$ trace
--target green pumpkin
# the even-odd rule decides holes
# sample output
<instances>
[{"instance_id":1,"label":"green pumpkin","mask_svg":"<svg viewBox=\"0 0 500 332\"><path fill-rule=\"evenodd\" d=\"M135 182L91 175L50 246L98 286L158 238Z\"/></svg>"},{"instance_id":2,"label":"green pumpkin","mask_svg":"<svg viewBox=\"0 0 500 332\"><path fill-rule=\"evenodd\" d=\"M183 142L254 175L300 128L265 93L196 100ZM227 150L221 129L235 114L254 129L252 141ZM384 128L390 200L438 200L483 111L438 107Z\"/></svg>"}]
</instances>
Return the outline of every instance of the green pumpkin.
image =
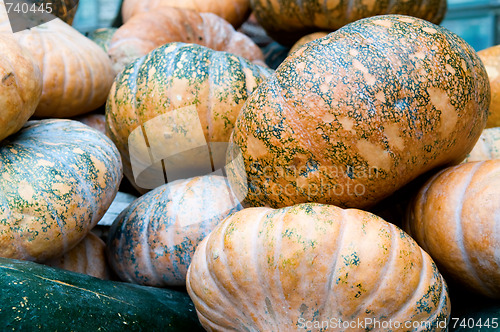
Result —
<instances>
[{"instance_id":1,"label":"green pumpkin","mask_svg":"<svg viewBox=\"0 0 500 332\"><path fill-rule=\"evenodd\" d=\"M104 214L115 196L122 177L122 166L120 156L114 144L103 134L79 122L71 120L41 120L28 122L17 134L10 136L0 143L0 256L4 257L37 261L41 262L64 254L80 242L97 223Z\"/></svg>"}]
</instances>

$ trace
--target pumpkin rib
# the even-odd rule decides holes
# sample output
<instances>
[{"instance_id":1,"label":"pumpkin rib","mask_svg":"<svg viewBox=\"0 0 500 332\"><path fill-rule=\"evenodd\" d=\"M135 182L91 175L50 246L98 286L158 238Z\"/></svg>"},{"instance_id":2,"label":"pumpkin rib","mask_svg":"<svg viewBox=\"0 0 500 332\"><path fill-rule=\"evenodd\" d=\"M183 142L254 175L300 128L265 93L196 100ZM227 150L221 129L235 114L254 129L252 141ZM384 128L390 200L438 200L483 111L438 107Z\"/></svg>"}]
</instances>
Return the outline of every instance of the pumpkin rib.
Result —
<instances>
[{"instance_id":1,"label":"pumpkin rib","mask_svg":"<svg viewBox=\"0 0 500 332\"><path fill-rule=\"evenodd\" d=\"M146 221L151 220L153 215L157 215L157 214L154 208L158 209L159 207L153 204L149 204L147 209L145 215L140 218L145 225L145 235L142 239L142 243L141 244L143 253L142 256L148 258L145 260L146 268L149 272L148 276L149 275L158 283L161 279L157 269L155 268L151 257L153 253L150 250L150 246L148 242L151 237L151 227L152 223ZM172 239L167 243L173 243Z\"/></svg>"},{"instance_id":2,"label":"pumpkin rib","mask_svg":"<svg viewBox=\"0 0 500 332\"><path fill-rule=\"evenodd\" d=\"M80 59L80 65L82 69L89 69L88 72L88 76L89 76L87 80L90 84L88 87L88 92L89 90L90 94L87 99L88 100L94 100L95 92L98 90L95 86L93 70L90 70L92 67L87 57L83 57L81 53L76 53L79 55L77 55ZM67 40L69 40L75 47L75 49L78 49L78 45L74 43L74 41L68 38ZM81 66L82 63L86 63L86 67ZM65 66L65 71L67 71L67 66ZM98 72L102 72L99 69ZM65 81L66 83L67 79L66 77Z\"/></svg>"}]
</instances>

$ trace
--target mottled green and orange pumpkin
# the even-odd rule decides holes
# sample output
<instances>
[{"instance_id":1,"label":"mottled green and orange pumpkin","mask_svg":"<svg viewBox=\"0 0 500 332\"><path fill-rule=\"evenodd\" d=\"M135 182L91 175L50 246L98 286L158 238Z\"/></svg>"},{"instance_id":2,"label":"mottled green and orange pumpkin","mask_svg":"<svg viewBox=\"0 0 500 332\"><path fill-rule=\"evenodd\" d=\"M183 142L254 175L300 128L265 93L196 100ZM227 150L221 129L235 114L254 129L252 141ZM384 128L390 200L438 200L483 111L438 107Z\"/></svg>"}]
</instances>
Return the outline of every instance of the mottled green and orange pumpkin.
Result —
<instances>
[{"instance_id":1,"label":"mottled green and orange pumpkin","mask_svg":"<svg viewBox=\"0 0 500 332\"><path fill-rule=\"evenodd\" d=\"M151 12L146 12L135 15L120 27L114 34L109 46L108 53L111 59L116 73L120 71L129 63L136 59L145 55L154 49L162 45L173 42L193 43L202 45L217 51L223 51L235 54L261 65L265 65L262 51L250 38L234 29L230 24L220 17L211 13L199 13L195 11L180 8L160 7Z\"/></svg>"},{"instance_id":2,"label":"mottled green and orange pumpkin","mask_svg":"<svg viewBox=\"0 0 500 332\"><path fill-rule=\"evenodd\" d=\"M193 10L202 13L213 13L227 21L237 28L247 19L250 14L250 0L185 0L181 1L175 0L123 0L122 13L123 21L126 22L133 16L142 12L152 12L161 7L172 7Z\"/></svg>"},{"instance_id":3,"label":"mottled green and orange pumpkin","mask_svg":"<svg viewBox=\"0 0 500 332\"><path fill-rule=\"evenodd\" d=\"M162 46L129 64L116 78L111 90L106 106L107 132L119 149L124 161L124 173L131 182L139 188L152 189L164 183L164 170L168 181L210 173L224 165L225 149L236 118L243 104L258 85L272 73L270 69L254 64L243 58L226 52L219 52L197 44L171 43ZM186 176L173 176L174 172L201 167L204 171ZM215 144L221 143L221 148L214 146L207 147L207 142ZM137 171L134 175L133 165Z\"/></svg>"},{"instance_id":4,"label":"mottled green and orange pumpkin","mask_svg":"<svg viewBox=\"0 0 500 332\"><path fill-rule=\"evenodd\" d=\"M425 1L409 0L394 0L390 1L370 0L325 0L321 1L277 0L250 0L252 11L260 24L273 39L285 45L291 45L304 35L319 31L334 31L348 24L360 19L379 15L392 14L409 15L438 24L443 20L447 9L447 0L429 0Z\"/></svg>"},{"instance_id":5,"label":"mottled green and orange pumpkin","mask_svg":"<svg viewBox=\"0 0 500 332\"><path fill-rule=\"evenodd\" d=\"M188 271L187 282L188 292L195 305L200 321L207 331L284 331L325 330L350 330L334 323L363 321L366 326L354 325L351 330L384 330L374 324L375 320L384 327L391 321L401 323L392 327L393 331L418 330L406 327L405 322L424 322L428 331L446 331L446 320L450 314L450 304L446 283L428 254L419 247L416 242L400 229L378 217L365 211L312 203L307 203L275 210L263 207L244 209L229 216L199 244Z\"/></svg>"},{"instance_id":6,"label":"mottled green and orange pumpkin","mask_svg":"<svg viewBox=\"0 0 500 332\"><path fill-rule=\"evenodd\" d=\"M442 271L465 286L481 294L495 298L500 298L500 230L500 159L466 163L443 170L430 179L419 191L409 210L405 226L408 233L431 255Z\"/></svg>"},{"instance_id":7,"label":"mottled green and orange pumpkin","mask_svg":"<svg viewBox=\"0 0 500 332\"><path fill-rule=\"evenodd\" d=\"M86 237L73 248L61 256L49 260L43 263L46 265L66 270L80 273L106 280L110 279L110 272L106 257L106 245L104 241L92 232L89 232Z\"/></svg>"},{"instance_id":8,"label":"mottled green and orange pumpkin","mask_svg":"<svg viewBox=\"0 0 500 332\"><path fill-rule=\"evenodd\" d=\"M29 51L17 43L11 35L1 33L0 38L0 126L0 141L19 130L24 124L33 114L40 100L42 89L42 76L39 68Z\"/></svg>"},{"instance_id":9,"label":"mottled green and orange pumpkin","mask_svg":"<svg viewBox=\"0 0 500 332\"><path fill-rule=\"evenodd\" d=\"M308 43L285 59L272 76L262 83L247 100L238 117L230 141L243 158L245 168L228 171L234 185L249 189L245 205L280 207L306 202L326 203L346 207L369 208L418 176L437 167L460 163L473 148L486 124L490 99L489 81L484 66L474 50L460 37L444 28L414 17L395 15L388 15L363 19L348 25L324 37ZM229 150L228 159L234 160L233 150Z\"/></svg>"},{"instance_id":10,"label":"mottled green and orange pumpkin","mask_svg":"<svg viewBox=\"0 0 500 332\"><path fill-rule=\"evenodd\" d=\"M485 128L481 134L479 139L472 150L463 162L481 161L495 159L500 159L500 127Z\"/></svg>"},{"instance_id":11,"label":"mottled green and orange pumpkin","mask_svg":"<svg viewBox=\"0 0 500 332\"><path fill-rule=\"evenodd\" d=\"M207 235L228 215L241 209L239 202L231 190L225 177L217 175L207 175L188 179L179 180L163 185L145 194L139 198L120 214L113 224L108 235L108 241L107 250L110 263L117 275L124 281L140 284L160 287L185 285L186 273L197 245Z\"/></svg>"},{"instance_id":12,"label":"mottled green and orange pumpkin","mask_svg":"<svg viewBox=\"0 0 500 332\"><path fill-rule=\"evenodd\" d=\"M485 66L490 81L491 91L491 97L490 112L486 128L496 127L500 126L500 45L496 45L491 47L478 51L478 55L482 61Z\"/></svg>"},{"instance_id":13,"label":"mottled green and orange pumpkin","mask_svg":"<svg viewBox=\"0 0 500 332\"><path fill-rule=\"evenodd\" d=\"M119 152L111 141L105 135L77 121L52 119L27 122L17 134L10 136L0 143L0 256L4 257L42 262L62 255L79 243L99 221L111 203L117 191L122 175L122 166Z\"/></svg>"},{"instance_id":14,"label":"mottled green and orange pumpkin","mask_svg":"<svg viewBox=\"0 0 500 332\"><path fill-rule=\"evenodd\" d=\"M90 112L105 104L108 93L113 82L114 76L110 59L104 50L91 40L69 25L58 18L33 28L12 34L6 12L0 12L0 31L12 35L17 42L31 52L42 73L43 80L42 95L34 114L40 118L66 118Z\"/></svg>"}]
</instances>

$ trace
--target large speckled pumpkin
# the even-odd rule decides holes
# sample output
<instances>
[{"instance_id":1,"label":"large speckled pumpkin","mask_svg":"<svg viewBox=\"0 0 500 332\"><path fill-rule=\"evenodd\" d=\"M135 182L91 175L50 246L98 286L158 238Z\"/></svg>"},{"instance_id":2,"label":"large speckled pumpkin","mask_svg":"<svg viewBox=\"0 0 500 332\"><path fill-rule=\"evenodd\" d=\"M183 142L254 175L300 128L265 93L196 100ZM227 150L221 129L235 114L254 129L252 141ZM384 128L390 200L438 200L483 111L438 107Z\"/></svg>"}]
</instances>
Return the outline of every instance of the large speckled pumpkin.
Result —
<instances>
[{"instance_id":1,"label":"large speckled pumpkin","mask_svg":"<svg viewBox=\"0 0 500 332\"><path fill-rule=\"evenodd\" d=\"M0 129L0 141L19 130L24 124L33 114L40 100L42 89L42 76L38 66L28 50L22 47L10 36L6 34L0 34Z\"/></svg>"},{"instance_id":2,"label":"large speckled pumpkin","mask_svg":"<svg viewBox=\"0 0 500 332\"><path fill-rule=\"evenodd\" d=\"M316 322L327 322L332 331L351 330L334 326L335 322L366 322L366 327L354 325L352 330L383 330L372 325L376 321L383 326L391 321L401 323L400 327L393 326L393 331L405 331L412 330L402 325L407 321L427 322L429 331L444 331L450 308L446 283L430 257L402 230L372 214L356 209L344 210L335 206L307 203L276 210L264 207L244 209L228 217L199 244L188 271L187 288L196 308L200 321L207 331L296 331L321 330L313 327Z\"/></svg>"},{"instance_id":3,"label":"large speckled pumpkin","mask_svg":"<svg viewBox=\"0 0 500 332\"><path fill-rule=\"evenodd\" d=\"M86 236L104 214L116 194L122 175L122 166L119 153L113 143L104 135L86 125L70 120L41 120L28 122L17 134L10 136L0 143L0 256L10 258L39 261L40 262L62 255L71 249Z\"/></svg>"},{"instance_id":4,"label":"large speckled pumpkin","mask_svg":"<svg viewBox=\"0 0 500 332\"><path fill-rule=\"evenodd\" d=\"M491 91L491 97L490 112L486 128L496 127L500 126L500 45L497 45L480 51L479 50L478 55L482 61L485 66L490 81Z\"/></svg>"},{"instance_id":5,"label":"large speckled pumpkin","mask_svg":"<svg viewBox=\"0 0 500 332\"><path fill-rule=\"evenodd\" d=\"M9 32L20 44L31 52L42 73L43 81L42 96L34 114L38 117L51 117L66 118L89 112L105 104L106 99L114 77L110 59L104 50L91 40L58 18L28 30L24 30L13 34ZM0 25L0 31L11 31L8 25ZM0 15L0 23L8 20L6 13L4 16Z\"/></svg>"},{"instance_id":6,"label":"large speckled pumpkin","mask_svg":"<svg viewBox=\"0 0 500 332\"><path fill-rule=\"evenodd\" d=\"M479 139L476 144L472 150L463 162L481 161L495 159L500 159L500 127L486 128L481 134Z\"/></svg>"},{"instance_id":7,"label":"large speckled pumpkin","mask_svg":"<svg viewBox=\"0 0 500 332\"><path fill-rule=\"evenodd\" d=\"M134 16L118 29L114 35L109 46L108 53L112 61L115 72L121 71L127 64L160 46L172 42L179 42L199 44L218 51L224 51L238 55L258 64L265 65L262 51L249 37L237 31L226 21L212 13L200 13L190 10L167 7L161 7L152 12L140 13Z\"/></svg>"},{"instance_id":8,"label":"large speckled pumpkin","mask_svg":"<svg viewBox=\"0 0 500 332\"><path fill-rule=\"evenodd\" d=\"M124 160L124 173L131 182L140 188L152 189L164 183L164 180L155 178L138 183L138 174L133 174L131 166L135 165L159 167L160 179L166 169L168 179L172 174L168 167L195 168L208 165L209 169L206 173L177 177L177 179L207 174L221 167L210 167L216 165L224 165L225 148L215 154L215 148L210 151L210 156L193 155L187 159L182 157L182 152L198 148L206 149L208 143L227 143L235 120L243 104L247 98L262 81L270 75L271 70L254 64L238 56L225 52L215 51L201 45L180 43L171 43L160 47L130 64L116 77L106 105L106 119L109 135L116 144ZM180 158L169 163L165 159L171 156ZM153 160L149 159L151 150ZM163 166L162 160L169 164Z\"/></svg>"},{"instance_id":9,"label":"large speckled pumpkin","mask_svg":"<svg viewBox=\"0 0 500 332\"><path fill-rule=\"evenodd\" d=\"M84 274L106 280L110 279L110 273L106 257L106 245L103 240L91 232L89 232L86 237L73 248L63 255L45 262L46 265Z\"/></svg>"},{"instance_id":10,"label":"large speckled pumpkin","mask_svg":"<svg viewBox=\"0 0 500 332\"><path fill-rule=\"evenodd\" d=\"M189 179L174 181L159 187L143 195L122 212L112 225L108 237L108 255L110 263L113 269L122 280L139 284L161 287L168 286L185 285L186 273L197 245L226 216L242 208L231 190L225 177L214 175L208 175Z\"/></svg>"},{"instance_id":11,"label":"large speckled pumpkin","mask_svg":"<svg viewBox=\"0 0 500 332\"><path fill-rule=\"evenodd\" d=\"M320 2L316 1L282 0L250 0L252 12L265 30L275 40L286 45L291 45L304 35L318 31L334 31L347 24L363 18L387 14L394 14L409 15L427 20L438 25L445 16L447 5L447 0L429 0L425 1L409 0L382 1L378 0L324 0Z\"/></svg>"},{"instance_id":12,"label":"large speckled pumpkin","mask_svg":"<svg viewBox=\"0 0 500 332\"><path fill-rule=\"evenodd\" d=\"M250 0L185 0L181 1L175 0L123 0L122 13L124 22L128 21L132 16L141 12L152 12L161 7L172 7L193 10L199 12L206 12L215 14L232 24L236 29L247 19L250 14Z\"/></svg>"},{"instance_id":13,"label":"large speckled pumpkin","mask_svg":"<svg viewBox=\"0 0 500 332\"><path fill-rule=\"evenodd\" d=\"M328 203L345 207L369 208L418 176L437 167L460 163L472 149L486 124L490 94L488 78L483 65L474 50L462 39L446 29L420 19L401 15L387 15L360 20L324 37L308 43L285 59L272 76L261 84L246 102L237 119L231 141L241 148L245 169L231 171L248 179L244 182L230 180L250 190L244 205L280 207L306 202ZM234 159L230 149L228 159Z\"/></svg>"},{"instance_id":14,"label":"large speckled pumpkin","mask_svg":"<svg viewBox=\"0 0 500 332\"><path fill-rule=\"evenodd\" d=\"M500 159L466 163L443 170L428 181L419 192L410 208L406 222L405 228L415 239L433 258L441 269L467 287L490 297L500 298L500 223Z\"/></svg>"}]
</instances>

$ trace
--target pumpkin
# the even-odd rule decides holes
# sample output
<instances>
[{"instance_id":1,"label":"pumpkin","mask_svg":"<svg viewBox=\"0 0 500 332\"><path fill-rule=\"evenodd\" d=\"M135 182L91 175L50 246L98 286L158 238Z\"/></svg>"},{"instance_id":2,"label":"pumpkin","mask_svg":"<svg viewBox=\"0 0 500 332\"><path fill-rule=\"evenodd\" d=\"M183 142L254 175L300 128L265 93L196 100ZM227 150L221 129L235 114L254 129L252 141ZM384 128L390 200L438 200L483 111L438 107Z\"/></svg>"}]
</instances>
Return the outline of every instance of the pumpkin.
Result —
<instances>
[{"instance_id":1,"label":"pumpkin","mask_svg":"<svg viewBox=\"0 0 500 332\"><path fill-rule=\"evenodd\" d=\"M496 45L479 51L477 53L480 58L485 66L490 81L491 91L491 97L490 112L487 123L486 128L496 127L500 126L500 45Z\"/></svg>"},{"instance_id":2,"label":"pumpkin","mask_svg":"<svg viewBox=\"0 0 500 332\"><path fill-rule=\"evenodd\" d=\"M496 159L500 159L500 127L495 127L493 128L488 128L483 130L478 141L472 150L463 162L481 161L485 160Z\"/></svg>"},{"instance_id":3,"label":"pumpkin","mask_svg":"<svg viewBox=\"0 0 500 332\"><path fill-rule=\"evenodd\" d=\"M18 44L13 38L6 34L0 34L0 41L1 48L0 55L0 118L0 141L19 130L24 124L33 114L40 100L42 89L42 76L39 68L29 52Z\"/></svg>"},{"instance_id":4,"label":"pumpkin","mask_svg":"<svg viewBox=\"0 0 500 332\"><path fill-rule=\"evenodd\" d=\"M79 0L64 0L62 1L57 1L51 2L52 12L55 15L67 24L72 25L78 6Z\"/></svg>"},{"instance_id":5,"label":"pumpkin","mask_svg":"<svg viewBox=\"0 0 500 332\"><path fill-rule=\"evenodd\" d=\"M118 29L119 28L113 27L108 27L106 28L99 28L92 31L88 34L88 38L89 38L93 41L99 46L106 52L108 52L109 46L111 42L111 40L114 34Z\"/></svg>"},{"instance_id":6,"label":"pumpkin","mask_svg":"<svg viewBox=\"0 0 500 332\"><path fill-rule=\"evenodd\" d=\"M127 64L140 57L145 55L159 46L172 42L196 43L218 51L224 51L236 54L260 65L265 65L262 50L248 37L238 32L226 21L212 13L199 13L191 10L168 7L161 7L152 12L140 13L131 18L115 32L109 46L108 53L111 59L116 73L122 70Z\"/></svg>"},{"instance_id":7,"label":"pumpkin","mask_svg":"<svg viewBox=\"0 0 500 332\"><path fill-rule=\"evenodd\" d=\"M181 43L169 43L158 48L131 63L116 77L106 104L106 117L107 133L117 146L123 158L124 164L124 173L131 183L140 189L152 189L164 183L164 168L167 173L167 181L207 174L224 166L224 154L234 122L243 104L247 98L262 81L270 75L270 69L253 64L242 58L226 52L215 51L200 45ZM207 148L207 142L213 145Z\"/></svg>"},{"instance_id":8,"label":"pumpkin","mask_svg":"<svg viewBox=\"0 0 500 332\"><path fill-rule=\"evenodd\" d=\"M374 325L375 320L384 327L390 321L402 324L391 330L406 331L404 321L426 322L428 331L444 331L451 310L446 283L430 257L402 230L378 217L365 211L312 203L306 203L276 210L264 207L248 208L232 214L214 229L198 246L188 271L187 282L188 292L195 305L201 323L207 331L223 330L246 331L290 331L321 330L315 324L320 323L324 329L343 330L340 322L366 322L366 326L350 326L354 330L382 330Z\"/></svg>"},{"instance_id":9,"label":"pumpkin","mask_svg":"<svg viewBox=\"0 0 500 332\"><path fill-rule=\"evenodd\" d=\"M500 235L498 231L500 224L500 202L498 198L500 194L500 159L477 162L471 162L448 168L435 175L422 187L410 207L404 228L433 258L442 271L471 289L484 295L500 299L500 257L498 253L500 249Z\"/></svg>"},{"instance_id":10,"label":"pumpkin","mask_svg":"<svg viewBox=\"0 0 500 332\"><path fill-rule=\"evenodd\" d=\"M104 105L114 77L110 59L104 50L71 26L57 18L39 26L12 34L16 41L31 52L42 73L43 81L42 96L34 114L38 118L66 118L86 113L96 109L100 106ZM5 15L0 17L0 21L4 22L9 19ZM2 24L1 31L9 31Z\"/></svg>"},{"instance_id":11,"label":"pumpkin","mask_svg":"<svg viewBox=\"0 0 500 332\"><path fill-rule=\"evenodd\" d=\"M80 273L103 279L110 279L110 273L106 259L106 251L105 253L106 244L98 236L91 232L89 232L86 237L73 248L60 257L54 258L45 262L46 265L66 270Z\"/></svg>"},{"instance_id":12,"label":"pumpkin","mask_svg":"<svg viewBox=\"0 0 500 332\"><path fill-rule=\"evenodd\" d=\"M107 250L110 263L117 275L124 281L140 284L160 287L185 285L186 274L193 254L199 242L226 216L241 209L241 205L231 191L225 177L214 175L208 175L188 179L178 180L161 186L143 195L122 212L113 224L108 235L108 243Z\"/></svg>"},{"instance_id":13,"label":"pumpkin","mask_svg":"<svg viewBox=\"0 0 500 332\"><path fill-rule=\"evenodd\" d=\"M486 124L490 93L488 78L484 67L474 50L461 38L444 28L417 18L398 15L385 15L359 20L321 38L308 43L285 59L273 74L258 87L247 100L236 121L230 144L240 149L228 149L228 160L234 160L234 151L242 156L244 167L227 172L234 186L248 188L248 195L244 203L245 207L265 205L276 208L306 202L328 203L344 207L369 208L420 175L435 168L460 163L473 148Z\"/></svg>"},{"instance_id":14,"label":"pumpkin","mask_svg":"<svg viewBox=\"0 0 500 332\"><path fill-rule=\"evenodd\" d=\"M318 32L314 32L306 35L302 37L294 43L290 49L289 53L293 52L304 45L309 42L326 36L330 32L319 31Z\"/></svg>"},{"instance_id":15,"label":"pumpkin","mask_svg":"<svg viewBox=\"0 0 500 332\"><path fill-rule=\"evenodd\" d=\"M83 115L73 118L73 119L91 127L99 131L104 134L106 134L106 119L104 114L98 113L88 113Z\"/></svg>"},{"instance_id":16,"label":"pumpkin","mask_svg":"<svg viewBox=\"0 0 500 332\"><path fill-rule=\"evenodd\" d=\"M163 289L107 280L103 280L86 275L54 268L32 262L4 258L0 258L0 311L0 327L15 331L145 331L204 331L197 319L192 302L186 292L181 290Z\"/></svg>"},{"instance_id":17,"label":"pumpkin","mask_svg":"<svg viewBox=\"0 0 500 332\"><path fill-rule=\"evenodd\" d=\"M186 0L182 1L172 0L123 0L122 11L123 22L128 21L132 16L142 12L151 12L155 11L160 7L172 7L193 10L199 12L204 12L213 13L227 21L237 29L250 15L250 4L249 0L224 0L220 1L194 0Z\"/></svg>"},{"instance_id":18,"label":"pumpkin","mask_svg":"<svg viewBox=\"0 0 500 332\"><path fill-rule=\"evenodd\" d=\"M408 15L438 24L443 20L447 9L447 0L414 1L416 0L399 0L387 1L365 0L361 3L357 0L325 0L320 3L315 1L255 0L249 0L252 11L259 23L273 39L282 44L290 46L303 36L318 31L334 31L348 24L364 18L380 15L393 14Z\"/></svg>"},{"instance_id":19,"label":"pumpkin","mask_svg":"<svg viewBox=\"0 0 500 332\"><path fill-rule=\"evenodd\" d=\"M63 255L79 243L100 220L115 196L122 176L122 166L119 153L114 145L107 137L95 130L76 121L52 119L46 120L28 121L18 133L9 137L0 143L0 256L4 257L42 262Z\"/></svg>"}]
</instances>

